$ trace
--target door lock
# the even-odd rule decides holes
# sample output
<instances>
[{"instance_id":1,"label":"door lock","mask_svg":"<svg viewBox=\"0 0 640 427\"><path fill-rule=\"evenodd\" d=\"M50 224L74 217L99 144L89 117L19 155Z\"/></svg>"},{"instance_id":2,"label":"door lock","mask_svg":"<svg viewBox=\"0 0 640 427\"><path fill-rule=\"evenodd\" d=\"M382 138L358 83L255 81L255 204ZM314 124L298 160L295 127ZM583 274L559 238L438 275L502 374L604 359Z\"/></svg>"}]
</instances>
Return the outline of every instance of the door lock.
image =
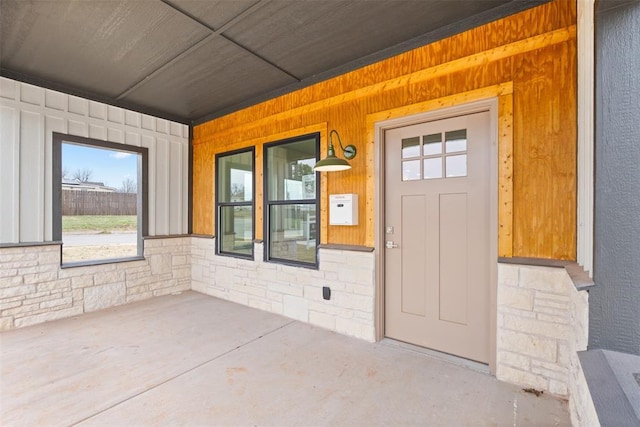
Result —
<instances>
[{"instance_id":1,"label":"door lock","mask_svg":"<svg viewBox=\"0 0 640 427\"><path fill-rule=\"evenodd\" d=\"M394 243L393 241L386 241L385 247L388 249L396 248L400 245Z\"/></svg>"}]
</instances>

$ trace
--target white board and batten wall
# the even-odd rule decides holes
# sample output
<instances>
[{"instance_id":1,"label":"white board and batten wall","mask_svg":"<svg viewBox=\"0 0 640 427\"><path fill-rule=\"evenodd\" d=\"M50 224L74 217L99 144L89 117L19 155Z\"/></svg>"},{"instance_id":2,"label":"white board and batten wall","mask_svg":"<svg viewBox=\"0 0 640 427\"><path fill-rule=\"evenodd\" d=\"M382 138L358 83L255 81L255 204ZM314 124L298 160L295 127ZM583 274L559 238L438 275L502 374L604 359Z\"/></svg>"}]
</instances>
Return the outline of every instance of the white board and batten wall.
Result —
<instances>
[{"instance_id":1,"label":"white board and batten wall","mask_svg":"<svg viewBox=\"0 0 640 427\"><path fill-rule=\"evenodd\" d=\"M136 112L0 77L0 244L52 241L52 133L56 132L123 144L149 148L149 236L186 234L188 230L188 126Z\"/></svg>"}]
</instances>

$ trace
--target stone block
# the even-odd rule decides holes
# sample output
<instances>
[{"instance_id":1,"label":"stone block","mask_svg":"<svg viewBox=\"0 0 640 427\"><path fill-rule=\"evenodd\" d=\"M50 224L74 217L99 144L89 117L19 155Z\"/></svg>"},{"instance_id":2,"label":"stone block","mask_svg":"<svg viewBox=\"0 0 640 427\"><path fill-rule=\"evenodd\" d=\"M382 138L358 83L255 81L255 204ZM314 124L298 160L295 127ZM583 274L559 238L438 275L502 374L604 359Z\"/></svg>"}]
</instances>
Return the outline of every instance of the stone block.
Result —
<instances>
[{"instance_id":1,"label":"stone block","mask_svg":"<svg viewBox=\"0 0 640 427\"><path fill-rule=\"evenodd\" d=\"M2 279L6 278L10 279L13 278L18 275L18 269L16 268L6 268L2 265L0 263L0 288L2 285ZM22 283L22 276L18 276L20 283Z\"/></svg>"},{"instance_id":2,"label":"stone block","mask_svg":"<svg viewBox=\"0 0 640 427\"><path fill-rule=\"evenodd\" d=\"M526 387L530 387L547 391L549 390L547 378L529 372L503 365L497 365L496 375L497 379L503 381Z\"/></svg>"},{"instance_id":3,"label":"stone block","mask_svg":"<svg viewBox=\"0 0 640 427\"><path fill-rule=\"evenodd\" d=\"M567 311L567 313L570 309L571 304L569 300L564 301L558 300L554 300L543 298L541 298L541 292L537 292L535 299L535 308L542 307L547 307ZM548 293L544 295L549 295Z\"/></svg>"},{"instance_id":4,"label":"stone block","mask_svg":"<svg viewBox=\"0 0 640 427\"><path fill-rule=\"evenodd\" d=\"M338 317L336 320L336 331L340 333L362 339L370 342L374 341L375 337L373 325L369 325L355 320L350 319L346 319Z\"/></svg>"},{"instance_id":5,"label":"stone block","mask_svg":"<svg viewBox=\"0 0 640 427\"><path fill-rule=\"evenodd\" d=\"M520 267L519 284L522 287L560 294L568 292L566 280L564 280L568 275L564 269L541 267Z\"/></svg>"},{"instance_id":6,"label":"stone block","mask_svg":"<svg viewBox=\"0 0 640 427\"><path fill-rule=\"evenodd\" d=\"M82 302L84 298L84 290L80 288L81 289L73 289L72 293L72 297L74 305L77 305L78 302Z\"/></svg>"},{"instance_id":7,"label":"stone block","mask_svg":"<svg viewBox=\"0 0 640 427\"><path fill-rule=\"evenodd\" d=\"M316 286L304 286L303 291L303 293L304 297L308 300L323 301L322 291L322 287Z\"/></svg>"},{"instance_id":8,"label":"stone block","mask_svg":"<svg viewBox=\"0 0 640 427\"><path fill-rule=\"evenodd\" d=\"M534 291L529 289L524 289L511 286L502 286L498 288L498 306L507 306L512 308L530 311L533 310L534 300Z\"/></svg>"},{"instance_id":9,"label":"stone block","mask_svg":"<svg viewBox=\"0 0 640 427\"><path fill-rule=\"evenodd\" d=\"M271 304L262 300L251 298L249 300L249 306L258 309L265 311L271 311Z\"/></svg>"},{"instance_id":10,"label":"stone block","mask_svg":"<svg viewBox=\"0 0 640 427\"><path fill-rule=\"evenodd\" d=\"M85 276L80 276L71 278L71 283L72 289L84 288L92 286L94 286L94 282L93 275L83 275Z\"/></svg>"},{"instance_id":11,"label":"stone block","mask_svg":"<svg viewBox=\"0 0 640 427\"><path fill-rule=\"evenodd\" d=\"M39 284L45 282L52 281L58 279L58 275L57 271L48 272L31 274L24 274L24 282L27 284Z\"/></svg>"},{"instance_id":12,"label":"stone block","mask_svg":"<svg viewBox=\"0 0 640 427\"><path fill-rule=\"evenodd\" d=\"M2 311L10 309L21 306L23 302L22 300L15 300L17 301L5 302L0 302L0 311Z\"/></svg>"},{"instance_id":13,"label":"stone block","mask_svg":"<svg viewBox=\"0 0 640 427\"><path fill-rule=\"evenodd\" d=\"M374 319L374 315L372 311L370 312L366 312L353 310L353 318L357 320L363 321L367 323L372 323Z\"/></svg>"},{"instance_id":14,"label":"stone block","mask_svg":"<svg viewBox=\"0 0 640 427\"><path fill-rule=\"evenodd\" d=\"M542 313L538 313L536 316L538 320L545 321L543 322L557 323L561 324L563 323L567 324L568 321L567 316L561 315L548 314Z\"/></svg>"},{"instance_id":15,"label":"stone block","mask_svg":"<svg viewBox=\"0 0 640 427\"><path fill-rule=\"evenodd\" d=\"M178 267L174 266L172 269L173 278L178 279L186 278L190 278L191 274L191 268L188 267L190 266Z\"/></svg>"},{"instance_id":16,"label":"stone block","mask_svg":"<svg viewBox=\"0 0 640 427\"><path fill-rule=\"evenodd\" d=\"M373 271L375 267L375 257L374 252L364 252L348 251L344 251L349 254L348 259L348 264L363 270Z\"/></svg>"},{"instance_id":17,"label":"stone block","mask_svg":"<svg viewBox=\"0 0 640 427\"><path fill-rule=\"evenodd\" d=\"M150 291L150 289L149 285L141 285L139 286L128 286L127 289L127 295L128 297L132 295L143 293L146 293Z\"/></svg>"},{"instance_id":18,"label":"stone block","mask_svg":"<svg viewBox=\"0 0 640 427\"><path fill-rule=\"evenodd\" d=\"M372 298L368 296L357 295L344 293L336 293L334 297L336 302L335 303L336 305L344 308L362 311L367 312L372 312L374 303Z\"/></svg>"},{"instance_id":19,"label":"stone block","mask_svg":"<svg viewBox=\"0 0 640 427\"><path fill-rule=\"evenodd\" d=\"M283 295L281 292L267 291L266 294L266 298L273 303L273 302L277 302L281 303L283 300Z\"/></svg>"},{"instance_id":20,"label":"stone block","mask_svg":"<svg viewBox=\"0 0 640 427\"><path fill-rule=\"evenodd\" d=\"M503 330L498 331L498 349L533 357L553 362L557 361L556 341L552 339L513 331Z\"/></svg>"},{"instance_id":21,"label":"stone block","mask_svg":"<svg viewBox=\"0 0 640 427\"><path fill-rule=\"evenodd\" d=\"M371 286L375 281L375 271L367 269L356 269L355 272L356 272L355 283L366 286Z\"/></svg>"},{"instance_id":22,"label":"stone block","mask_svg":"<svg viewBox=\"0 0 640 427\"><path fill-rule=\"evenodd\" d=\"M283 303L279 302L271 302L271 312L276 314L283 315Z\"/></svg>"},{"instance_id":23,"label":"stone block","mask_svg":"<svg viewBox=\"0 0 640 427\"><path fill-rule=\"evenodd\" d=\"M296 284L296 278L295 274L288 272L282 271L278 271L276 274L276 280L280 282L291 284Z\"/></svg>"},{"instance_id":24,"label":"stone block","mask_svg":"<svg viewBox=\"0 0 640 427\"><path fill-rule=\"evenodd\" d=\"M50 291L71 290L71 279L61 279L59 280L55 280L47 282L37 284L37 291L40 292L46 291Z\"/></svg>"},{"instance_id":25,"label":"stone block","mask_svg":"<svg viewBox=\"0 0 640 427\"><path fill-rule=\"evenodd\" d=\"M353 310L346 310L342 308L334 306L333 300L329 301L317 301L309 300L309 307L310 311L314 311L328 315L329 315L335 318L340 317L347 319L353 318Z\"/></svg>"},{"instance_id":26,"label":"stone block","mask_svg":"<svg viewBox=\"0 0 640 427\"><path fill-rule=\"evenodd\" d=\"M507 351L498 351L497 357L497 361L498 365L508 365L515 368L526 371L530 371L531 367L531 360L529 357Z\"/></svg>"},{"instance_id":27,"label":"stone block","mask_svg":"<svg viewBox=\"0 0 640 427\"><path fill-rule=\"evenodd\" d=\"M567 302L567 303L571 301L571 298L569 294L565 293L560 294L541 291L536 291L536 296L537 300L538 298L546 300L563 302Z\"/></svg>"},{"instance_id":28,"label":"stone block","mask_svg":"<svg viewBox=\"0 0 640 427\"><path fill-rule=\"evenodd\" d=\"M126 303L128 303L145 300L153 297L153 293L151 292L143 292L145 293L141 293L132 295L128 295L126 299Z\"/></svg>"},{"instance_id":29,"label":"stone block","mask_svg":"<svg viewBox=\"0 0 640 427\"><path fill-rule=\"evenodd\" d=\"M64 298L59 298L41 302L40 304L40 308L43 309L54 308L62 306L71 306L73 301L71 297L62 297Z\"/></svg>"},{"instance_id":30,"label":"stone block","mask_svg":"<svg viewBox=\"0 0 640 427\"><path fill-rule=\"evenodd\" d=\"M172 264L173 266L177 266L188 265L188 259L187 255L174 255L172 258Z\"/></svg>"},{"instance_id":31,"label":"stone block","mask_svg":"<svg viewBox=\"0 0 640 427\"><path fill-rule=\"evenodd\" d=\"M16 286L12 287L0 288L0 299L9 298L13 297L26 295L31 294L36 292L36 286L32 284L28 285L24 285Z\"/></svg>"},{"instance_id":32,"label":"stone block","mask_svg":"<svg viewBox=\"0 0 640 427\"><path fill-rule=\"evenodd\" d=\"M344 290L347 292L352 293L357 295L373 297L374 295L374 289L375 285L373 284L364 285L356 284L349 284L344 286ZM332 289L333 289L333 285L329 285Z\"/></svg>"},{"instance_id":33,"label":"stone block","mask_svg":"<svg viewBox=\"0 0 640 427\"><path fill-rule=\"evenodd\" d=\"M124 271L110 271L108 272L102 272L94 275L94 283L96 286L105 285L124 282L126 275Z\"/></svg>"},{"instance_id":34,"label":"stone block","mask_svg":"<svg viewBox=\"0 0 640 427\"><path fill-rule=\"evenodd\" d=\"M282 294L295 296L302 297L303 295L303 287L299 286L292 286L284 284L273 282L275 283L268 283L268 291L281 293Z\"/></svg>"},{"instance_id":35,"label":"stone block","mask_svg":"<svg viewBox=\"0 0 640 427\"><path fill-rule=\"evenodd\" d=\"M320 265L320 270L324 272L331 272L336 273L336 277L337 279L337 274L343 266L343 264L338 262L331 262L327 261L323 262L321 260Z\"/></svg>"},{"instance_id":36,"label":"stone block","mask_svg":"<svg viewBox=\"0 0 640 427\"><path fill-rule=\"evenodd\" d=\"M538 315L543 313L566 318L568 323L569 315L569 311L565 309L560 309L537 304L534 304L534 310Z\"/></svg>"},{"instance_id":37,"label":"stone block","mask_svg":"<svg viewBox=\"0 0 640 427\"><path fill-rule=\"evenodd\" d=\"M11 277L4 277L0 278L0 288L5 288L18 286L23 284L23 276L15 276Z\"/></svg>"},{"instance_id":38,"label":"stone block","mask_svg":"<svg viewBox=\"0 0 640 427\"><path fill-rule=\"evenodd\" d=\"M552 338L556 340L565 340L569 337L570 327L565 323L555 323L545 322L540 320L523 318L517 316L505 315L504 318L504 322L505 328L515 331Z\"/></svg>"},{"instance_id":39,"label":"stone block","mask_svg":"<svg viewBox=\"0 0 640 427\"><path fill-rule=\"evenodd\" d=\"M531 372L542 376L549 379L554 379L558 381L562 382L566 384L568 380L568 367L562 367L555 363L551 363L533 359L531 366Z\"/></svg>"},{"instance_id":40,"label":"stone block","mask_svg":"<svg viewBox=\"0 0 640 427\"><path fill-rule=\"evenodd\" d=\"M206 294L206 288L207 288L206 284L200 281L194 280L191 283L191 289L194 291L201 293Z\"/></svg>"},{"instance_id":41,"label":"stone block","mask_svg":"<svg viewBox=\"0 0 640 427\"><path fill-rule=\"evenodd\" d=\"M308 322L309 316L309 310L308 301L304 298L288 295L283 296L283 314L288 317L304 322Z\"/></svg>"},{"instance_id":42,"label":"stone block","mask_svg":"<svg viewBox=\"0 0 640 427\"><path fill-rule=\"evenodd\" d=\"M173 279L166 278L166 279L153 282L152 281L149 285L150 290L158 290L172 287L176 285L177 284L177 280Z\"/></svg>"},{"instance_id":43,"label":"stone block","mask_svg":"<svg viewBox=\"0 0 640 427\"><path fill-rule=\"evenodd\" d=\"M1 317L0 320L0 331L5 330L12 329L14 326L14 318L9 316L5 317Z\"/></svg>"},{"instance_id":44,"label":"stone block","mask_svg":"<svg viewBox=\"0 0 640 427\"><path fill-rule=\"evenodd\" d=\"M126 302L126 287L124 283L114 283L110 284L100 285L84 289L84 311L87 312L94 311L122 304Z\"/></svg>"},{"instance_id":45,"label":"stone block","mask_svg":"<svg viewBox=\"0 0 640 427\"><path fill-rule=\"evenodd\" d=\"M62 292L56 292L52 293L49 291L44 291L42 292L38 292L34 294L29 294L24 301L24 304L33 304L60 298L64 296Z\"/></svg>"},{"instance_id":46,"label":"stone block","mask_svg":"<svg viewBox=\"0 0 640 427\"><path fill-rule=\"evenodd\" d=\"M568 388L566 383L562 381L558 381L550 378L549 383L549 392L553 394L561 397L565 397L568 396Z\"/></svg>"},{"instance_id":47,"label":"stone block","mask_svg":"<svg viewBox=\"0 0 640 427\"><path fill-rule=\"evenodd\" d=\"M51 264L57 267L60 265L60 251L59 247L55 247L55 249L51 250L41 251L37 253L37 259L39 264Z\"/></svg>"},{"instance_id":48,"label":"stone block","mask_svg":"<svg viewBox=\"0 0 640 427\"><path fill-rule=\"evenodd\" d=\"M39 303L35 303L29 304L23 303L22 305L9 309L2 311L2 317L9 316L23 316L29 313L34 313L39 311L40 309Z\"/></svg>"},{"instance_id":49,"label":"stone block","mask_svg":"<svg viewBox=\"0 0 640 427\"><path fill-rule=\"evenodd\" d=\"M512 315L524 318L534 319L536 318L536 314L534 311L524 310L514 308L502 305L503 306L498 306L498 313L505 315Z\"/></svg>"},{"instance_id":50,"label":"stone block","mask_svg":"<svg viewBox=\"0 0 640 427\"><path fill-rule=\"evenodd\" d=\"M228 290L226 293L227 296L221 298L227 299L233 302L244 305L248 305L248 303L249 299L247 294L240 292L239 292L232 290Z\"/></svg>"},{"instance_id":51,"label":"stone block","mask_svg":"<svg viewBox=\"0 0 640 427\"><path fill-rule=\"evenodd\" d=\"M358 283L358 275L356 270L346 265L342 265L337 272L338 276L338 280L342 282L354 283ZM362 284L368 284L366 283L359 283Z\"/></svg>"},{"instance_id":52,"label":"stone block","mask_svg":"<svg viewBox=\"0 0 640 427\"><path fill-rule=\"evenodd\" d=\"M315 311L309 311L309 323L329 330L336 331L336 317L332 316L322 313Z\"/></svg>"},{"instance_id":53,"label":"stone block","mask_svg":"<svg viewBox=\"0 0 640 427\"><path fill-rule=\"evenodd\" d=\"M266 290L264 287L247 285L245 284L246 285L241 285L235 288L235 289L239 291L256 297L260 297L262 300L266 299Z\"/></svg>"},{"instance_id":54,"label":"stone block","mask_svg":"<svg viewBox=\"0 0 640 427\"><path fill-rule=\"evenodd\" d=\"M498 263L498 288L505 286L518 286L519 280L519 266L515 265L506 264Z\"/></svg>"}]
</instances>

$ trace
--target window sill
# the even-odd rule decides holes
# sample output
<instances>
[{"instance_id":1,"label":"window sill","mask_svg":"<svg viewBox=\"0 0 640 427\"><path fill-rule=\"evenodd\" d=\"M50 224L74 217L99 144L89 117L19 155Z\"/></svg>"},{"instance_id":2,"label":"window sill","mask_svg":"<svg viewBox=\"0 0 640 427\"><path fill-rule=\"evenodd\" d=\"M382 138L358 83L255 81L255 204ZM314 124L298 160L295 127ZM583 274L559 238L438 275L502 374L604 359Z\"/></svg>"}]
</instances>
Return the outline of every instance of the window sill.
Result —
<instances>
[{"instance_id":1,"label":"window sill","mask_svg":"<svg viewBox=\"0 0 640 427\"><path fill-rule=\"evenodd\" d=\"M144 256L134 256L136 257L117 258L94 260L80 261L61 264L60 268L62 269L80 267L110 264L128 262L138 261L145 260Z\"/></svg>"}]
</instances>

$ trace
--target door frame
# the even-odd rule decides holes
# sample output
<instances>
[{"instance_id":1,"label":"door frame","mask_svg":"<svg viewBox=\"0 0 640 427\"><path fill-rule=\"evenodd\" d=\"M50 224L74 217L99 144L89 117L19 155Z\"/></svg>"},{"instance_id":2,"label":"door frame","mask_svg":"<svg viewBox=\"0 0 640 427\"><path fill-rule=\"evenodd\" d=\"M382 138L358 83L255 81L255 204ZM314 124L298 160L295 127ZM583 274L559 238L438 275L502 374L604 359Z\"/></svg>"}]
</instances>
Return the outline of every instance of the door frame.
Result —
<instances>
[{"instance_id":1,"label":"door frame","mask_svg":"<svg viewBox=\"0 0 640 427\"><path fill-rule=\"evenodd\" d=\"M375 247L380 249L375 251L375 293L376 297L375 308L375 318L376 340L382 340L385 336L385 253L384 248L385 230L385 167L384 163L385 131L389 129L488 111L490 116L490 137L489 146L490 154L489 189L490 207L489 214L490 222L489 257L490 261L489 294L489 372L495 376L496 364L497 303L498 220L498 132L499 108L498 95L476 101L443 107L436 103L435 108L412 114L399 116L407 113L407 106L368 117L369 124L373 126L375 166L375 202L374 224L376 224L374 232Z\"/></svg>"}]
</instances>

